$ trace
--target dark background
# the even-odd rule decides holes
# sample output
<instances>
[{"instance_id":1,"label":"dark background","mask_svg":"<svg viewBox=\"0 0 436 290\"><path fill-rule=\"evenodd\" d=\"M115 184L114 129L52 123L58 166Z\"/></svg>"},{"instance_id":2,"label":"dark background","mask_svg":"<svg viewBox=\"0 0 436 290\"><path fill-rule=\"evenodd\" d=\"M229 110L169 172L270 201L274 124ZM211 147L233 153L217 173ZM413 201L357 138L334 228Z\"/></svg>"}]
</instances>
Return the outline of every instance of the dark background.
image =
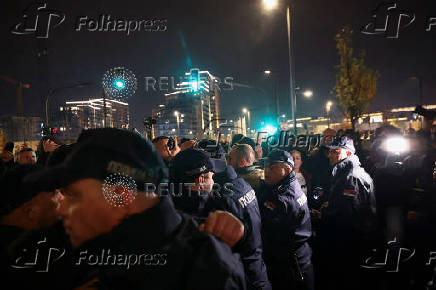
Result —
<instances>
[{"instance_id":1,"label":"dark background","mask_svg":"<svg viewBox=\"0 0 436 290\"><path fill-rule=\"evenodd\" d=\"M283 1L278 9L269 13L262 10L262 0L204 1L132 1L47 1L48 7L66 13L65 23L50 31L49 39L38 39L31 35L13 35L9 30L21 20L22 11L31 1L2 1L0 20L1 51L0 56L0 73L30 83L32 87L24 90L24 111L26 115L44 116L43 102L50 89L84 81L100 83L105 71L116 66L123 66L133 71L138 79L138 91L129 99L131 118L131 125L142 129L141 120L151 114L151 109L163 102L163 92L145 92L144 76L180 76L192 66L207 70L219 77L233 76L235 82L262 88L270 95L272 88L272 82L263 78L263 69L269 68L278 73L280 104L282 113L289 113L288 80L288 60L285 9ZM367 66L380 72L377 95L369 110L376 110L393 107L415 105L418 101L418 91L417 82L409 77L416 75L423 76L425 104L436 103L436 58L436 26L431 33L425 31L425 22L431 16L436 17L436 1L399 1L399 8L416 13L416 19L413 25L401 31L399 39L388 39L382 36L373 36L360 33L360 28L370 22L373 10L383 1L330 0L296 0L291 2L294 8L293 39L296 84L302 88L314 89L314 96L309 100L298 97L298 116L322 116L326 100L336 100L330 93L335 83L336 71L335 66L339 61L335 47L334 35L343 26L349 24L354 31L353 45L357 49L365 49L367 53ZM167 19L167 32L135 32L129 36L122 32L74 32L75 23L78 16L88 16L97 20L100 14L110 14L112 18L127 19ZM271 97L263 95L260 90L235 87L234 91L222 91L221 109L224 116L235 115L244 105L251 110L254 118L259 118L271 101ZM0 80L0 114L14 114L16 110L15 87ZM102 89L98 87L62 91L54 97L59 101L99 95ZM38 57L45 47L48 55ZM340 114L340 109L335 105L333 113Z\"/></svg>"}]
</instances>

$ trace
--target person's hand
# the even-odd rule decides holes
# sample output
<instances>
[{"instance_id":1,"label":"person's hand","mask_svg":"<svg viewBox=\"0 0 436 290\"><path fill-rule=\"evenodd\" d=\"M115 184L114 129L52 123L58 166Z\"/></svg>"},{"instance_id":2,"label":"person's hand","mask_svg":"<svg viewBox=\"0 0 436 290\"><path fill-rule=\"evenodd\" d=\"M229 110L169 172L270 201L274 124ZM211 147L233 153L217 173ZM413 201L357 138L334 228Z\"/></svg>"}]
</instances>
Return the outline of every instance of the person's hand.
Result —
<instances>
[{"instance_id":1,"label":"person's hand","mask_svg":"<svg viewBox=\"0 0 436 290\"><path fill-rule=\"evenodd\" d=\"M206 231L211 234L221 239L225 243L231 247L241 240L244 235L244 226L240 220L231 214L227 212L221 211L216 211L208 215L207 221L199 226L199 231Z\"/></svg>"},{"instance_id":2,"label":"person's hand","mask_svg":"<svg viewBox=\"0 0 436 290\"><path fill-rule=\"evenodd\" d=\"M174 158L181 150L179 146L178 145L178 139L176 136L174 139L174 147L171 151L170 149L170 154L171 158Z\"/></svg>"},{"instance_id":3,"label":"person's hand","mask_svg":"<svg viewBox=\"0 0 436 290\"><path fill-rule=\"evenodd\" d=\"M51 152L58 148L59 147L61 146L59 145L53 141L49 139L48 139L44 141L43 142L43 148L45 152Z\"/></svg>"},{"instance_id":4,"label":"person's hand","mask_svg":"<svg viewBox=\"0 0 436 290\"><path fill-rule=\"evenodd\" d=\"M187 149L192 148L196 145L196 141L192 140L191 140L184 142L180 147L180 151L183 151Z\"/></svg>"}]
</instances>

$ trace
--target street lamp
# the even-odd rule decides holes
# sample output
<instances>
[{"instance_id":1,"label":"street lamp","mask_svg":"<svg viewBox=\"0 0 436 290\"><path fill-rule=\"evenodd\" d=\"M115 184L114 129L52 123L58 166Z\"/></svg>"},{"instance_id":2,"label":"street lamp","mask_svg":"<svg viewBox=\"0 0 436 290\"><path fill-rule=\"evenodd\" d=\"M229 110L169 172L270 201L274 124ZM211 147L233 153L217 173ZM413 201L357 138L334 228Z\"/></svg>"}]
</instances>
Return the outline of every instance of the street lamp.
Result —
<instances>
[{"instance_id":1,"label":"street lamp","mask_svg":"<svg viewBox=\"0 0 436 290\"><path fill-rule=\"evenodd\" d=\"M264 73L266 75L270 75L271 73L271 71L269 70L265 70Z\"/></svg>"},{"instance_id":2,"label":"street lamp","mask_svg":"<svg viewBox=\"0 0 436 290\"><path fill-rule=\"evenodd\" d=\"M287 29L288 47L289 72L289 90L291 105L291 119L293 120L294 130L297 134L296 117L296 98L294 88L294 80L292 66L291 40L291 24L290 7L288 3L286 10ZM263 0L264 6L266 10L271 10L277 6L277 0Z\"/></svg>"},{"instance_id":3,"label":"street lamp","mask_svg":"<svg viewBox=\"0 0 436 290\"><path fill-rule=\"evenodd\" d=\"M266 9L270 10L274 9L277 5L277 0L263 0L263 2L265 6Z\"/></svg>"},{"instance_id":4,"label":"street lamp","mask_svg":"<svg viewBox=\"0 0 436 290\"><path fill-rule=\"evenodd\" d=\"M313 96L313 91L309 90L307 90L302 93L304 97L309 98Z\"/></svg>"},{"instance_id":5,"label":"street lamp","mask_svg":"<svg viewBox=\"0 0 436 290\"><path fill-rule=\"evenodd\" d=\"M176 118L177 124L177 135L180 136L180 119L179 121L180 113L178 111L174 111L174 114Z\"/></svg>"},{"instance_id":6,"label":"street lamp","mask_svg":"<svg viewBox=\"0 0 436 290\"><path fill-rule=\"evenodd\" d=\"M247 120L248 126L246 127L250 128L251 127L250 116L250 112L247 108L243 108L242 111L244 114L247 114Z\"/></svg>"},{"instance_id":7,"label":"street lamp","mask_svg":"<svg viewBox=\"0 0 436 290\"><path fill-rule=\"evenodd\" d=\"M328 129L330 125L330 111L333 104L331 101L328 101L326 104L326 109L328 121Z\"/></svg>"}]
</instances>

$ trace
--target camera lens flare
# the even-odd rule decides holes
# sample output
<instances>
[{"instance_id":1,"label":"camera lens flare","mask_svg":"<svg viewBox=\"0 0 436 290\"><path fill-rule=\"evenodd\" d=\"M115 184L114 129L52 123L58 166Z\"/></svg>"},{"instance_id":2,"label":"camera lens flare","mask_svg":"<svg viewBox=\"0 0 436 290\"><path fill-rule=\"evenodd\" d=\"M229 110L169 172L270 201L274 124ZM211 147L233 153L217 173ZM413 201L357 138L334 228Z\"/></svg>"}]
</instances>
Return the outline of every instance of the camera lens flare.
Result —
<instances>
[{"instance_id":1,"label":"camera lens flare","mask_svg":"<svg viewBox=\"0 0 436 290\"><path fill-rule=\"evenodd\" d=\"M125 87L125 85L123 81L118 80L118 81L115 82L115 85L116 87L121 89Z\"/></svg>"},{"instance_id":2,"label":"camera lens flare","mask_svg":"<svg viewBox=\"0 0 436 290\"><path fill-rule=\"evenodd\" d=\"M103 77L102 84L104 91L107 97L120 101L127 101L128 98L133 95L137 89L137 80L134 74L129 70L123 67L116 67L109 70L105 73Z\"/></svg>"}]
</instances>

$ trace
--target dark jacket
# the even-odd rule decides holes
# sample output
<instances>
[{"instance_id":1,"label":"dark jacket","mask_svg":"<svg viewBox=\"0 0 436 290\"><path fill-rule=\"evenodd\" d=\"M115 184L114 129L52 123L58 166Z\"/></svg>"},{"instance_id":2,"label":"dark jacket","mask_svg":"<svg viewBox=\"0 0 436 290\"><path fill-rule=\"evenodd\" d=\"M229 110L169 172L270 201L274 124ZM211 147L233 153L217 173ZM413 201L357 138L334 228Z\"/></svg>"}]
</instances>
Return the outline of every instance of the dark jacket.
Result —
<instances>
[{"instance_id":1,"label":"dark jacket","mask_svg":"<svg viewBox=\"0 0 436 290\"><path fill-rule=\"evenodd\" d=\"M311 253L310 247L306 244L311 235L311 226L310 215L307 203L307 198L300 187L293 171L292 173L274 186L269 186L264 183L261 188L259 201L261 210L264 247L264 256L268 267L268 261L286 264L290 264L293 254L297 254L299 264L305 264L310 263Z\"/></svg>"},{"instance_id":2,"label":"dark jacket","mask_svg":"<svg viewBox=\"0 0 436 290\"><path fill-rule=\"evenodd\" d=\"M317 187L321 187L324 189L324 193L328 191L329 183L329 176L331 168L328 157L326 155L327 148L322 146L315 149L317 150L311 154L308 158L303 164L303 169L307 170L311 174L312 178L311 180L311 184L313 188Z\"/></svg>"},{"instance_id":3,"label":"dark jacket","mask_svg":"<svg viewBox=\"0 0 436 290\"><path fill-rule=\"evenodd\" d=\"M371 178L360 165L359 159L356 155L352 155L337 163L333 168L330 177L330 189L328 193L328 206L322 209L321 229L321 233L324 239L336 241L343 244L354 241L362 241L362 238L369 235L375 231L376 223L376 205L373 182Z\"/></svg>"},{"instance_id":4,"label":"dark jacket","mask_svg":"<svg viewBox=\"0 0 436 290\"><path fill-rule=\"evenodd\" d=\"M244 266L248 289L270 289L271 287L268 281L266 267L263 261L262 256L261 222L258 204L254 191L242 178L238 178L232 166L227 166L226 171L221 173L215 174L214 179L215 184L213 190L210 194L199 194L198 192L190 191L184 188L182 193L179 197L177 190L174 199L176 208L196 216L205 218L211 213L217 210L227 211L239 218L244 224L245 230L243 239L234 247L233 251L239 254Z\"/></svg>"},{"instance_id":5,"label":"dark jacket","mask_svg":"<svg viewBox=\"0 0 436 290\"><path fill-rule=\"evenodd\" d=\"M240 253L242 262L245 270L247 282L247 288L252 289L271 289L268 279L266 267L262 257L261 217L255 192L249 184L242 178L237 176L236 172L232 166L227 166L226 171L214 175L214 181L222 187L221 191L217 194L212 194L208 204L209 208L208 211L211 212L218 209L230 212L237 217L244 223L246 229L244 241L239 243L234 250ZM227 183L226 187L223 186Z\"/></svg>"}]
</instances>

